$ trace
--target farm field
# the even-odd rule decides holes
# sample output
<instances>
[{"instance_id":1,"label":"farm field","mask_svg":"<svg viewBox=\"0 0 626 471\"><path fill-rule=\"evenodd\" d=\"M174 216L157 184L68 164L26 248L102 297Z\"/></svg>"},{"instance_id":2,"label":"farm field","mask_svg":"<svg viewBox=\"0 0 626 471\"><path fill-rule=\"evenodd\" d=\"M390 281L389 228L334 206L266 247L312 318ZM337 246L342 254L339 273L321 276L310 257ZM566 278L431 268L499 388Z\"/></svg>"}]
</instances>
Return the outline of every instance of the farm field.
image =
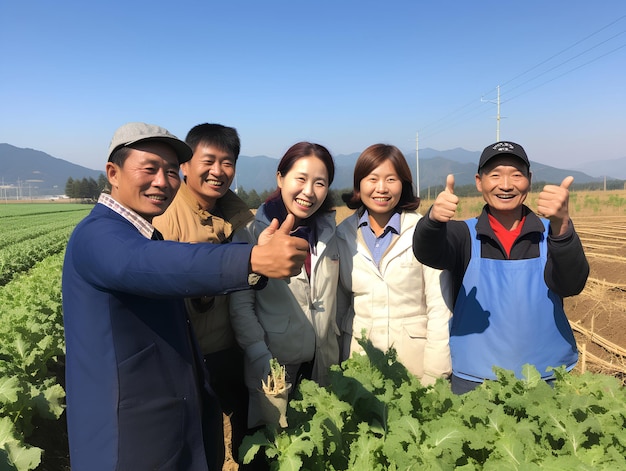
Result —
<instances>
[{"instance_id":1,"label":"farm field","mask_svg":"<svg viewBox=\"0 0 626 471\"><path fill-rule=\"evenodd\" d=\"M575 227L582 241L590 266L590 274L584 291L579 295L565 300L566 311L574 328L582 358L578 368L614 374L626 382L626 216L574 216Z\"/></svg>"},{"instance_id":2,"label":"farm field","mask_svg":"<svg viewBox=\"0 0 626 471\"><path fill-rule=\"evenodd\" d=\"M67 443L64 422L64 343L61 300L61 273L64 251L69 236L74 227L92 207L80 204L36 204L0 204L0 226L3 230L0 245L0 447L3 453L0 459L0 469L13 470L67 470Z\"/></svg>"},{"instance_id":3,"label":"farm field","mask_svg":"<svg viewBox=\"0 0 626 471\"><path fill-rule=\"evenodd\" d=\"M0 371L0 446L5 450L0 461L0 469L12 470L69 471L64 426L63 356L64 348L60 288L60 280L64 248L72 228L91 210L91 205L64 203L33 203L29 204L0 204L0 225L3 235L0 245ZM582 241L591 266L591 272L586 288L580 295L565 300L566 311L575 331L582 358L576 370L606 373L626 382L626 191L572 193L570 203L572 218ZM482 207L482 198L462 198L459 218L475 216ZM337 211L338 223L352 212L341 206ZM433 202L424 200L420 210L424 213ZM530 194L527 204L533 209L535 195ZM224 469L233 470L238 466L230 461ZM5 460L17 463L11 466Z\"/></svg>"}]
</instances>

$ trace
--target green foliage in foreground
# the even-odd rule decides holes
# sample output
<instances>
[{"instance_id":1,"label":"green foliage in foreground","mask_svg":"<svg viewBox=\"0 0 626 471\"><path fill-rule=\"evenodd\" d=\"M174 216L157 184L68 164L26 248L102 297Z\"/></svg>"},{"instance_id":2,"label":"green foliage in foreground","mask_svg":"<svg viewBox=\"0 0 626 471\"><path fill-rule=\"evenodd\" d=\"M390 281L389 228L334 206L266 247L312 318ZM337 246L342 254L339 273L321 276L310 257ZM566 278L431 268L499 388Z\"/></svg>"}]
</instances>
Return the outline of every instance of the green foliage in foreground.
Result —
<instances>
[{"instance_id":1,"label":"green foliage in foreground","mask_svg":"<svg viewBox=\"0 0 626 471\"><path fill-rule=\"evenodd\" d=\"M60 276L64 253L59 253L42 261L27 274L21 274L0 289L0 303L2 314L0 325L0 470L26 471L35 469L41 463L43 450L27 444L27 439L33 431L35 418L58 420L64 410L65 391L49 368L63 356L65 348L62 321L61 280Z\"/></svg>"},{"instance_id":2,"label":"green foliage in foreground","mask_svg":"<svg viewBox=\"0 0 626 471\"><path fill-rule=\"evenodd\" d=\"M446 381L440 380L433 386L426 388L397 361L393 351L384 353L363 342L367 355L357 355L331 370L331 384L325 388L304 380L288 410L289 427L283 430L267 427L245 438L239 454L248 463L259 450L265 452L273 470L473 470L581 470L626 469L626 391L614 377L588 373L580 375L570 374L561 369L555 371L557 379L553 389L545 383L536 369L528 364L524 369L524 379L516 379L512 372L496 369L498 381L489 381L474 391L461 396L453 395Z\"/></svg>"}]
</instances>

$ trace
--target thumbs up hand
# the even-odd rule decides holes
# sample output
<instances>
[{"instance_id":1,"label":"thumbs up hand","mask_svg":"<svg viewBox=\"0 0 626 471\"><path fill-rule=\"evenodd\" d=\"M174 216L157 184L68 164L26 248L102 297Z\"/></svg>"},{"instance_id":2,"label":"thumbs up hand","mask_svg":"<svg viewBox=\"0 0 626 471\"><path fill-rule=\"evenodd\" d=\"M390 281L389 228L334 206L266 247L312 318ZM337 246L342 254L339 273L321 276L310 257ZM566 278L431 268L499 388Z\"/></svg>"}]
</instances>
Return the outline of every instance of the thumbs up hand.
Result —
<instances>
[{"instance_id":1,"label":"thumbs up hand","mask_svg":"<svg viewBox=\"0 0 626 471\"><path fill-rule=\"evenodd\" d=\"M296 218L290 213L280 227L277 219L272 220L271 224L258 236L258 244L253 247L250 260L251 271L272 278L287 278L298 274L306 258L308 249L308 242L304 239L289 236Z\"/></svg>"},{"instance_id":2,"label":"thumbs up hand","mask_svg":"<svg viewBox=\"0 0 626 471\"><path fill-rule=\"evenodd\" d=\"M458 205L459 199L454 193L454 186L455 182L454 175L449 174L446 179L446 184L445 188L437 197L430 212L429 216L431 220L437 221L442 223L447 222L454 217Z\"/></svg>"},{"instance_id":3,"label":"thumbs up hand","mask_svg":"<svg viewBox=\"0 0 626 471\"><path fill-rule=\"evenodd\" d=\"M540 193L537 202L537 210L539 214L549 219L553 235L560 235L564 233L568 227L569 221L568 200L569 202L569 188L574 180L574 176L567 176L560 185L546 185Z\"/></svg>"}]
</instances>

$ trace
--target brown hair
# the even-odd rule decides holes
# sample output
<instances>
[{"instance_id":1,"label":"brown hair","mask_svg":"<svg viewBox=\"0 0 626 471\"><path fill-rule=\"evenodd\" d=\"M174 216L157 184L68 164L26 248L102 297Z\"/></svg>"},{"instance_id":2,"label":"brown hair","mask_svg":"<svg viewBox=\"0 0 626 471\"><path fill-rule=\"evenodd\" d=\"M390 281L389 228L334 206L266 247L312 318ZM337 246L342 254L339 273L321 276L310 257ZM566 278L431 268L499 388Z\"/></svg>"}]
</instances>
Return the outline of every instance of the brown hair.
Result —
<instances>
[{"instance_id":1,"label":"brown hair","mask_svg":"<svg viewBox=\"0 0 626 471\"><path fill-rule=\"evenodd\" d=\"M402 183L402 191L397 207L402 210L413 211L419 207L420 201L419 197L415 195L413 188L413 183L411 171L405 158L401 151L396 147L392 145L382 144L374 144L365 149L358 158L354 168L353 185L353 189L351 193L346 193L342 195L342 199L350 209L356 209L363 205L360 195L360 182L365 178L373 171L387 160L391 161Z\"/></svg>"}]
</instances>

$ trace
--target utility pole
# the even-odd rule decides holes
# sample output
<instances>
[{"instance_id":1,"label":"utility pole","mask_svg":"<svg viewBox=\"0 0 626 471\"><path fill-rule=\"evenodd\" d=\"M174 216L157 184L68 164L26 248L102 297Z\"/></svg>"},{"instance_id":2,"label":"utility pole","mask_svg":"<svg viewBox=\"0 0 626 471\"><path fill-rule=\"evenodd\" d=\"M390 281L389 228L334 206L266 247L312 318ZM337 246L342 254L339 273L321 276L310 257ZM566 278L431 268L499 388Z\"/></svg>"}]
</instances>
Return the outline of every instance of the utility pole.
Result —
<instances>
[{"instance_id":1,"label":"utility pole","mask_svg":"<svg viewBox=\"0 0 626 471\"><path fill-rule=\"evenodd\" d=\"M497 89L497 99L495 102L490 100L484 100L482 97L480 101L485 102L494 103L497 105L496 126L496 142L500 142L500 122L501 118L500 111L500 87L498 84Z\"/></svg>"},{"instance_id":2,"label":"utility pole","mask_svg":"<svg viewBox=\"0 0 626 471\"><path fill-rule=\"evenodd\" d=\"M416 132L416 183L417 195L419 198L420 194L420 182L419 163L419 153L418 136L418 132Z\"/></svg>"},{"instance_id":3,"label":"utility pole","mask_svg":"<svg viewBox=\"0 0 626 471\"><path fill-rule=\"evenodd\" d=\"M496 130L496 142L500 142L500 87L498 84L497 89L497 115L496 119L497 123Z\"/></svg>"}]
</instances>

